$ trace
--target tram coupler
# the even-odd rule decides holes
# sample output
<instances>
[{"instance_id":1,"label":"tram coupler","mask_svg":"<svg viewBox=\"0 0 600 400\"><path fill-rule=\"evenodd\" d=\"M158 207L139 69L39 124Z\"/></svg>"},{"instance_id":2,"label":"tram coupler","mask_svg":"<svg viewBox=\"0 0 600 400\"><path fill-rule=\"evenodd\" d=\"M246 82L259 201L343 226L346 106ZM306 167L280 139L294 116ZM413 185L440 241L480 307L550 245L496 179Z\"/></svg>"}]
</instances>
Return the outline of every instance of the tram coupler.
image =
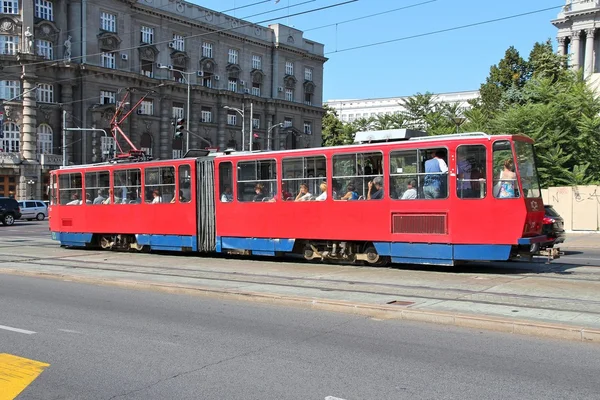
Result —
<instances>
[{"instance_id":1,"label":"tram coupler","mask_svg":"<svg viewBox=\"0 0 600 400\"><path fill-rule=\"evenodd\" d=\"M563 254L560 250L560 248L556 248L552 247L553 248L547 248L540 250L538 254L541 256L543 256L547 257L547 263L549 263L553 260L558 259Z\"/></svg>"}]
</instances>

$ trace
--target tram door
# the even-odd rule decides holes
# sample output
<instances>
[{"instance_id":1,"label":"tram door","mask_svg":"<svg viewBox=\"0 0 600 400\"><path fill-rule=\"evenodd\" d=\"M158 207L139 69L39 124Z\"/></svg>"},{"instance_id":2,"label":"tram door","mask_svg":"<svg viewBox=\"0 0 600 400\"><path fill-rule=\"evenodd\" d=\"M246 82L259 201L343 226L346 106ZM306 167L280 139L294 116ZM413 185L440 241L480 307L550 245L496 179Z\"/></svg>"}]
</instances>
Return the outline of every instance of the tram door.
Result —
<instances>
[{"instance_id":1,"label":"tram door","mask_svg":"<svg viewBox=\"0 0 600 400\"><path fill-rule=\"evenodd\" d=\"M213 157L202 157L197 160L197 208L198 212L197 225L197 243L198 251L203 252L213 252L216 248L216 234L215 211L215 184L214 161Z\"/></svg>"}]
</instances>

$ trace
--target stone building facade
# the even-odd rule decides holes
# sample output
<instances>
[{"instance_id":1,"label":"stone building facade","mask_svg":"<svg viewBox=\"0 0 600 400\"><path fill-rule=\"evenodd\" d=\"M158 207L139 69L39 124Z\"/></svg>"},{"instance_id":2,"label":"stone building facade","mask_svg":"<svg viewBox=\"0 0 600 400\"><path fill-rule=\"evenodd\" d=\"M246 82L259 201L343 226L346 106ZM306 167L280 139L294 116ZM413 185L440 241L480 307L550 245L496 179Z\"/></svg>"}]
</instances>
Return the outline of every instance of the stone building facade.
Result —
<instances>
[{"instance_id":1,"label":"stone building facade","mask_svg":"<svg viewBox=\"0 0 600 400\"><path fill-rule=\"evenodd\" d=\"M280 24L261 26L192 4L176 0L106 0L102 2L90 2L86 0L0 0L0 101L3 111L0 163L0 196L13 195L18 198L44 198L50 170L63 164L63 147L68 165L100 162L120 146L126 151L128 147L121 137L115 142L107 128L127 89L131 89L125 111L146 95L143 102L121 127L136 146L161 159L182 157L189 139L189 148L242 148L242 119L245 124L245 149L252 137L253 149L286 149L321 146L322 91L324 55L324 45L304 38L302 31ZM174 139L172 122L178 118L189 119L191 135L182 139ZM67 131L63 142L63 128L94 128L98 130L81 132ZM190 116L186 115L189 90Z\"/></svg>"},{"instance_id":2,"label":"stone building facade","mask_svg":"<svg viewBox=\"0 0 600 400\"><path fill-rule=\"evenodd\" d=\"M566 5L562 8L557 17L552 23L558 30L557 36L558 46L558 52L563 55L569 56L569 62L571 67L576 70L583 69L584 76L589 82L592 88L596 90L600 87L600 73L598 59L600 55L600 37L598 34L598 27L600 27L600 0L566 0Z\"/></svg>"}]
</instances>

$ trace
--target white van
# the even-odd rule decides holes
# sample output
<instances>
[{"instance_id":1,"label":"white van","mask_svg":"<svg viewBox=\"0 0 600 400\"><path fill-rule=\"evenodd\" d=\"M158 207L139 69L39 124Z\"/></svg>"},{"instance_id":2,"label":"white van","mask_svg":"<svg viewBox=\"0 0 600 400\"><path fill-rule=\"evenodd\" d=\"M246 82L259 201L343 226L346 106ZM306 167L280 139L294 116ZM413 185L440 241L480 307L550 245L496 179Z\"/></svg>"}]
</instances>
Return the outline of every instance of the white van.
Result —
<instances>
[{"instance_id":1,"label":"white van","mask_svg":"<svg viewBox=\"0 0 600 400\"><path fill-rule=\"evenodd\" d=\"M48 215L48 210L46 206L43 201L37 200L27 200L25 201L19 201L18 203L21 210L22 215L21 219L31 220L36 219L40 221L44 220Z\"/></svg>"}]
</instances>

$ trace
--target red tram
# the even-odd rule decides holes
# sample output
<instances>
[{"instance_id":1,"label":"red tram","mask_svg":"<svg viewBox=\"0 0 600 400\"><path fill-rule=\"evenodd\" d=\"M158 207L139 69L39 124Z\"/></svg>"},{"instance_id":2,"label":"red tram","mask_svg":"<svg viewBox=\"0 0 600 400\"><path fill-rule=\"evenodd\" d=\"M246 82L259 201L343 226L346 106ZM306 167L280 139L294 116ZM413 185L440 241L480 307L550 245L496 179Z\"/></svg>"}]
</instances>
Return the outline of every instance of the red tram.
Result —
<instances>
[{"instance_id":1,"label":"red tram","mask_svg":"<svg viewBox=\"0 0 600 400\"><path fill-rule=\"evenodd\" d=\"M108 249L162 250L207 253L232 253L267 256L301 254L306 258L382 265L388 262L447 265L474 260L508 260L520 253L533 251L535 244L546 240L541 233L544 210L534 159L532 140L524 135L488 135L481 132L433 137L411 137L401 141L285 151L224 153L170 160L99 164L67 167L51 172L50 230L54 239L68 247L96 247Z\"/></svg>"}]
</instances>

